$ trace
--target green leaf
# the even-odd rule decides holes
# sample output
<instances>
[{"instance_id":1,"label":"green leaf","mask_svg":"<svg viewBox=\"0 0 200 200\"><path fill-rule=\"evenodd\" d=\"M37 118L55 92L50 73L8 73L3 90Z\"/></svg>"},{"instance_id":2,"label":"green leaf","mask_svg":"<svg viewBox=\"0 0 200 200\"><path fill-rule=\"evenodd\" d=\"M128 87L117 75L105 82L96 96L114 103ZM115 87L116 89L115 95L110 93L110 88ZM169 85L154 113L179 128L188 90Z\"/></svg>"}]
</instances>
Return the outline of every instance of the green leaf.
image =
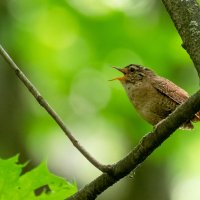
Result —
<instances>
[{"instance_id":1,"label":"green leaf","mask_svg":"<svg viewBox=\"0 0 200 200\"><path fill-rule=\"evenodd\" d=\"M3 200L12 199L19 200L23 199L36 200L41 200L45 199L50 200L52 199L61 200L65 199L75 193L77 189L76 185L68 182L64 179L53 174L49 172L45 162L42 163L38 166L32 170L20 176L22 170L25 165L17 164L18 160L18 155L13 157L6 160L0 159L0 199ZM48 187L48 191L43 190L40 195L36 196L35 191L39 188L44 186Z\"/></svg>"}]
</instances>

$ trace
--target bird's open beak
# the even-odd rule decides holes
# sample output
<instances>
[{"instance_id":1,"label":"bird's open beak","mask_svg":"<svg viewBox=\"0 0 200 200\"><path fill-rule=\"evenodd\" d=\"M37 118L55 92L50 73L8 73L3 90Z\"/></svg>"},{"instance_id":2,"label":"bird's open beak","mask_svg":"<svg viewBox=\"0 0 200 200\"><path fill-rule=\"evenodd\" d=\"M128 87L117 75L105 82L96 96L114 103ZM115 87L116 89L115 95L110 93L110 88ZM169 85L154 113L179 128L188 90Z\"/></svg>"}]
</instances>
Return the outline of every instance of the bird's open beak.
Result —
<instances>
[{"instance_id":1,"label":"bird's open beak","mask_svg":"<svg viewBox=\"0 0 200 200\"><path fill-rule=\"evenodd\" d=\"M127 74L127 69L125 68L120 68L113 66L113 68L121 72L125 75ZM121 76L123 77L119 77L109 80L111 81L116 80L123 81L125 78L125 76Z\"/></svg>"}]
</instances>

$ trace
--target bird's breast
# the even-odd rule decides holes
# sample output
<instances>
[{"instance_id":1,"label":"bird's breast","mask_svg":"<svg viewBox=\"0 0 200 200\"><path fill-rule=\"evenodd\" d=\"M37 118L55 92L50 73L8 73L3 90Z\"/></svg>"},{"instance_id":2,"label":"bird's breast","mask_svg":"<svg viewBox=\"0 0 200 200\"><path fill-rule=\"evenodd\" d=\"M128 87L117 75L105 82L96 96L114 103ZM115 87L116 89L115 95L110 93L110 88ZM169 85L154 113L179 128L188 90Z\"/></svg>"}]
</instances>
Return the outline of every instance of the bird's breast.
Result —
<instances>
[{"instance_id":1,"label":"bird's breast","mask_svg":"<svg viewBox=\"0 0 200 200\"><path fill-rule=\"evenodd\" d=\"M136 84L134 84L128 83L124 85L124 87L129 98L132 104L133 104L137 111L145 120L154 125L158 123L159 121L163 119L176 108L177 104L172 100L168 97L162 94L149 83L148 82L144 83L140 82Z\"/></svg>"}]
</instances>

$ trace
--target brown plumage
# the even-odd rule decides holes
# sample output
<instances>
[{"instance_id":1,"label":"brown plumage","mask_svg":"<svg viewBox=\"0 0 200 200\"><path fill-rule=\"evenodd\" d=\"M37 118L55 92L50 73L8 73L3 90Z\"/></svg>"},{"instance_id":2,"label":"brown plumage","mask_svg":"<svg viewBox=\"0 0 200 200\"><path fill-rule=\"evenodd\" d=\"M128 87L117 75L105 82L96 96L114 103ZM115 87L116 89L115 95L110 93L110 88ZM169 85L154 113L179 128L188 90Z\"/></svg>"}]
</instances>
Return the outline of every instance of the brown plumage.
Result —
<instances>
[{"instance_id":1,"label":"brown plumage","mask_svg":"<svg viewBox=\"0 0 200 200\"><path fill-rule=\"evenodd\" d=\"M123 77L115 78L122 83L130 100L140 115L147 121L154 126L169 115L172 112L176 109L176 107L185 102L189 97L188 93L178 86L169 80L164 78L157 75L151 70L147 68L135 64L131 64L126 67L121 69L114 67L115 68L123 73L124 75ZM192 122L200 121L200 112L198 112L191 121L185 123L179 128L188 129L192 129L193 127Z\"/></svg>"}]
</instances>

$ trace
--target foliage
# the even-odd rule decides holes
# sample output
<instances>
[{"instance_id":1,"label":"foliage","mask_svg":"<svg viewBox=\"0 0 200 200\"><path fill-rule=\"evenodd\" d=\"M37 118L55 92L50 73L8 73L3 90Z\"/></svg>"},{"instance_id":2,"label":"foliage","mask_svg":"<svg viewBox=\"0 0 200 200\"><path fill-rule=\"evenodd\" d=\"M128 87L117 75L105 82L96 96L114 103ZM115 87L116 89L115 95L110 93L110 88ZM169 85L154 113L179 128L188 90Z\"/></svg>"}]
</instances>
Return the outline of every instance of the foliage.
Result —
<instances>
[{"instance_id":1,"label":"foliage","mask_svg":"<svg viewBox=\"0 0 200 200\"><path fill-rule=\"evenodd\" d=\"M72 184L61 178L49 172L45 162L42 163L38 166L32 170L22 175L21 175L23 167L27 164L18 164L18 155L13 157L6 160L0 159L0 199L3 200L12 199L19 200L23 199L36 200L44 200L42 199L49 200L62 200L70 196L77 191L76 184ZM44 189L37 197L35 193L37 189L43 186L48 187L48 191Z\"/></svg>"}]
</instances>

